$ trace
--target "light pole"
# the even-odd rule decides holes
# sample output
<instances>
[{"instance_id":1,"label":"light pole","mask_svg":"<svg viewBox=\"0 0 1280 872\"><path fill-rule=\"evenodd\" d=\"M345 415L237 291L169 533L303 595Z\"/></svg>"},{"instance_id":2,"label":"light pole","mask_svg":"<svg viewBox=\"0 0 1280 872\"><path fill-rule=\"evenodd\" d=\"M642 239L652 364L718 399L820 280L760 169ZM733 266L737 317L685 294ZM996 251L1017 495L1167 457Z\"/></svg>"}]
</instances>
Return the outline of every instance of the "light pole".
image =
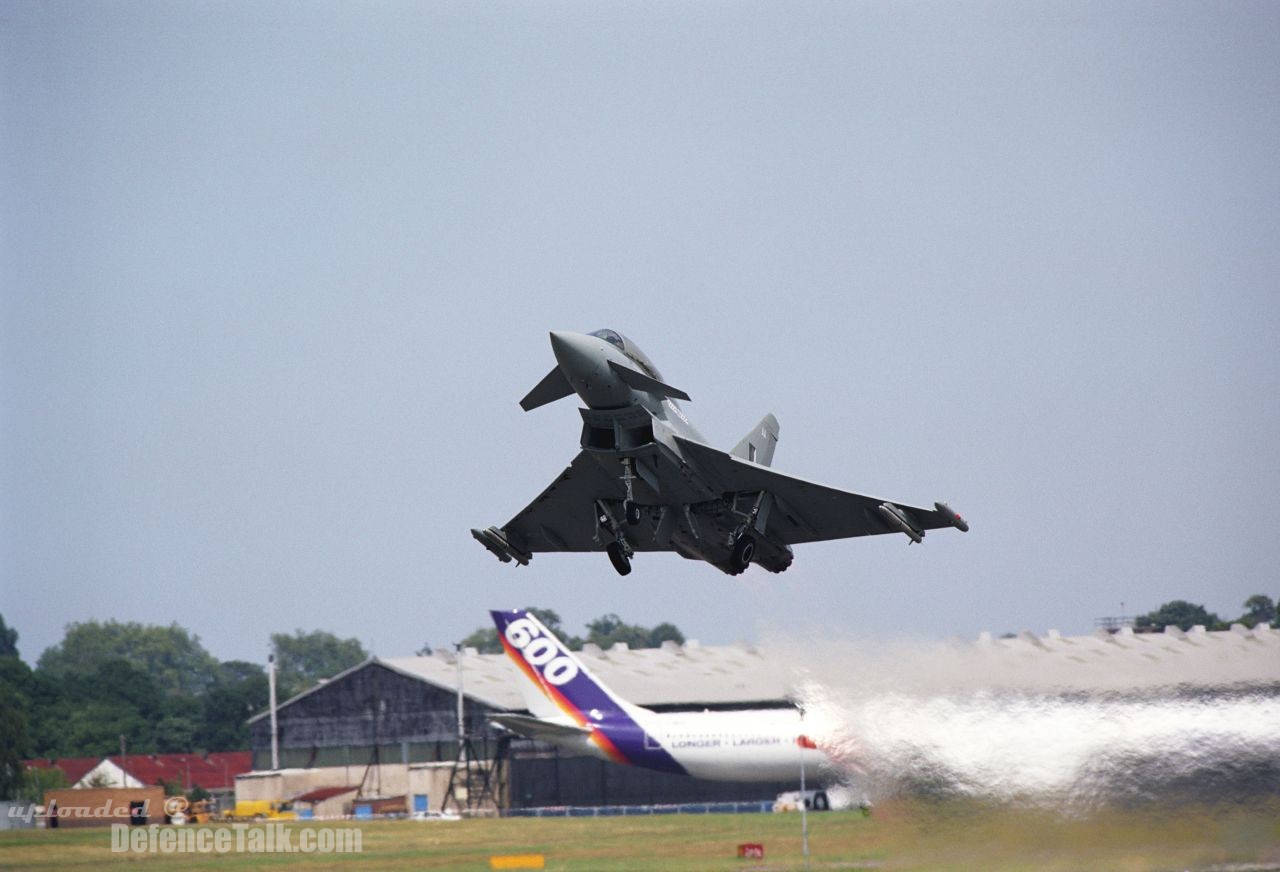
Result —
<instances>
[{"instance_id":1,"label":"light pole","mask_svg":"<svg viewBox=\"0 0 1280 872\"><path fill-rule=\"evenodd\" d=\"M460 752L465 740L464 697L463 682L463 663L464 647L462 643L455 643L456 654L455 658L457 669L457 720Z\"/></svg>"},{"instance_id":2,"label":"light pole","mask_svg":"<svg viewBox=\"0 0 1280 872\"><path fill-rule=\"evenodd\" d=\"M279 770L279 760L277 715L276 670L274 652L269 657L268 669L269 689L269 699L271 742L271 767L273 771Z\"/></svg>"},{"instance_id":3,"label":"light pole","mask_svg":"<svg viewBox=\"0 0 1280 872\"><path fill-rule=\"evenodd\" d=\"M808 740L803 730L804 706L798 706L800 717L801 733L797 741L800 758L800 805L802 824L802 844L805 867L809 867L810 859L810 853L807 824L807 818L808 800L806 796L805 750Z\"/></svg>"}]
</instances>

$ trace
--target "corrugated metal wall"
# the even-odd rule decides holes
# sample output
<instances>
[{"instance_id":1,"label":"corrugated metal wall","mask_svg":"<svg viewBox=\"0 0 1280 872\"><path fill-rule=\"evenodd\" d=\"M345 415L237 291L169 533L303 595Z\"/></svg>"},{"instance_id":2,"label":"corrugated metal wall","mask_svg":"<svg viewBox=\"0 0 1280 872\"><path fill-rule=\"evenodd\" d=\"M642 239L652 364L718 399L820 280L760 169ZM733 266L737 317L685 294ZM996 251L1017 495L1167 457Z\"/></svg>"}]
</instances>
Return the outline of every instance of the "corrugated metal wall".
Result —
<instances>
[{"instance_id":1,"label":"corrugated metal wall","mask_svg":"<svg viewBox=\"0 0 1280 872\"><path fill-rule=\"evenodd\" d=\"M401 674L375 663L322 687L278 710L280 765L286 769L369 764L373 759L376 747L381 762L428 762L454 759L457 754L457 695ZM487 721L493 711L468 699L464 708L467 730L488 754L496 746L497 732ZM250 725L255 769L270 769L270 722L264 716Z\"/></svg>"}]
</instances>

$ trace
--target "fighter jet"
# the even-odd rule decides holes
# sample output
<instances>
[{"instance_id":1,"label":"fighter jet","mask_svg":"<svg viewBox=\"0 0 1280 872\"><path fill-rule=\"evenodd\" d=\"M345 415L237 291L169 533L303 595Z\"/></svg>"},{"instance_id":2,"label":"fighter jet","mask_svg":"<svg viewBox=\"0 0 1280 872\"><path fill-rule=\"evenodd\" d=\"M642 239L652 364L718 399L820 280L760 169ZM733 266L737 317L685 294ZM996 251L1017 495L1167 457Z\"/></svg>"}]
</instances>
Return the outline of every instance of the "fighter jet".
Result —
<instances>
[{"instance_id":1,"label":"fighter jet","mask_svg":"<svg viewBox=\"0 0 1280 872\"><path fill-rule=\"evenodd\" d=\"M627 575L636 552L674 551L685 558L703 560L734 576L754 564L774 573L786 570L793 561L793 544L888 533L901 533L920 544L927 530L952 526L967 533L968 523L942 501L927 509L844 491L789 476L770 469L779 434L778 420L769 413L728 453L710 446L688 420L677 401L690 401L687 393L671 385L633 341L612 329L589 333L551 332L550 340L557 364L519 403L526 412L576 393L582 401L581 450L566 470L529 505L501 528L471 529L472 535L501 561L527 565L535 553L605 551L618 574Z\"/></svg>"}]
</instances>

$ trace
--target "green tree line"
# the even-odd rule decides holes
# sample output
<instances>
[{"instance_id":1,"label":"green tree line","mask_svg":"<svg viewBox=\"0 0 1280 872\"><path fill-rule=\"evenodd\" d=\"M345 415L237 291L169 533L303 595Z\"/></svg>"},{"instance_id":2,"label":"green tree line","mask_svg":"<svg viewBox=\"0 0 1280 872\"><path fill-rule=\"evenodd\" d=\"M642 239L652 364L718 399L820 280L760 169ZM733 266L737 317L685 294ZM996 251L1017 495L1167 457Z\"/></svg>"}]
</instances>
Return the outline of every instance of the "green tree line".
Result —
<instances>
[{"instance_id":1,"label":"green tree line","mask_svg":"<svg viewBox=\"0 0 1280 872\"><path fill-rule=\"evenodd\" d=\"M570 634L564 629L560 615L552 609L530 607L526 609L536 617L571 650L580 651L584 644L591 643L605 649L619 642L625 643L631 648L658 648L667 640L682 644L686 639L674 624L663 622L651 628L625 623L615 614L607 614L587 623L585 637ZM477 649L481 653L501 653L502 649L495 627L479 627L462 641L460 645Z\"/></svg>"},{"instance_id":2,"label":"green tree line","mask_svg":"<svg viewBox=\"0 0 1280 872\"><path fill-rule=\"evenodd\" d=\"M24 783L20 760L38 757L91 757L118 753L122 735L129 753L213 752L246 749L249 745L248 718L268 705L268 680L264 665L240 660L218 661L202 645L197 637L175 623L166 627L108 621L91 621L69 625L62 641L44 651L33 670L19 657L17 632L0 618L0 798L18 795ZM341 639L328 631L298 632L271 634L271 647L277 663L278 697L283 700L368 657L357 639Z\"/></svg>"},{"instance_id":3,"label":"green tree line","mask_svg":"<svg viewBox=\"0 0 1280 872\"><path fill-rule=\"evenodd\" d=\"M1208 630L1227 630L1231 623L1240 623L1251 629L1260 624L1278 626L1276 602L1266 595L1254 594L1243 603L1244 612L1233 620L1223 620L1215 612L1210 612L1201 604L1194 604L1185 600L1173 600L1146 614L1138 616L1134 622L1134 630L1140 632L1162 632L1166 626L1173 626L1186 631L1197 625L1203 626Z\"/></svg>"}]
</instances>

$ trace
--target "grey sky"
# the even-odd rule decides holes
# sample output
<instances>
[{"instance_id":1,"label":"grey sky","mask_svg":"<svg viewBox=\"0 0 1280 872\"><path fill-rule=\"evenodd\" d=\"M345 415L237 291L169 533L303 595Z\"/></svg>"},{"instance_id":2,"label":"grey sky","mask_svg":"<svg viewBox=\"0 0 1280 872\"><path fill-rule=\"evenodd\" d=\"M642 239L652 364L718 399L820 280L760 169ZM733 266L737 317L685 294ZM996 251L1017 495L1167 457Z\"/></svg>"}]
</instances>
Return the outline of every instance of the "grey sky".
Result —
<instances>
[{"instance_id":1,"label":"grey sky","mask_svg":"<svg viewBox=\"0 0 1280 872\"><path fill-rule=\"evenodd\" d=\"M9 3L0 4L1 449L0 609L31 661L76 619L181 622L222 658L262 659L270 632L320 628L358 637L386 656L450 642L485 622L488 607L550 605L573 627L607 611L644 624L669 619L705 642L825 632L847 637L1090 628L1093 617L1185 597L1232 617L1255 591L1280 598L1280 540L1269 527L1280 478L1280 4L838 4ZM729 576L672 555L640 555L632 576L617 578L603 555L540 555L524 570L498 564L466 530L507 521L561 470L575 451L580 422L570 400L525 415L516 402L552 365L547 330L607 327L627 332L692 400L686 412L711 441L727 448L767 410L783 425L775 466L793 474L912 503L947 499L973 522L970 535L940 530L918 548L899 536L801 546L788 573Z\"/></svg>"}]
</instances>

